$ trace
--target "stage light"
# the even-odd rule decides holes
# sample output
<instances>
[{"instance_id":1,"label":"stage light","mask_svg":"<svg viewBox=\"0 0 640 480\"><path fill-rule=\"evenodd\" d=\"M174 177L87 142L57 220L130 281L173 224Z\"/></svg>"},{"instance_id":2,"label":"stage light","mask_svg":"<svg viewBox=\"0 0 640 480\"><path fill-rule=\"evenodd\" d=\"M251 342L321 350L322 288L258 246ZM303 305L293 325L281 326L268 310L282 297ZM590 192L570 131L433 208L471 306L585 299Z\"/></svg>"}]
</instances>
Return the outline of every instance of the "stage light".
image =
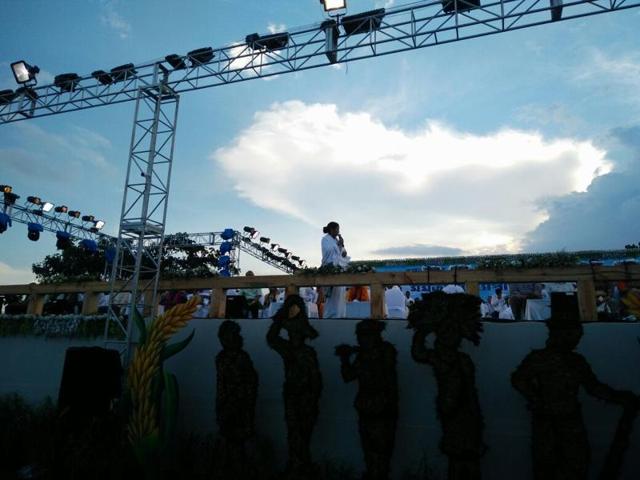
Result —
<instances>
[{"instance_id":1,"label":"stage light","mask_svg":"<svg viewBox=\"0 0 640 480\"><path fill-rule=\"evenodd\" d=\"M60 250L64 250L72 245L71 237L70 233L63 231L57 231L56 234L57 240L56 244L56 248Z\"/></svg>"},{"instance_id":2,"label":"stage light","mask_svg":"<svg viewBox=\"0 0 640 480\"><path fill-rule=\"evenodd\" d=\"M37 223L35 223L31 222L27 224L28 230L28 237L31 241L35 241L39 240L40 236L40 233L44 230L42 225Z\"/></svg>"},{"instance_id":3,"label":"stage light","mask_svg":"<svg viewBox=\"0 0 640 480\"><path fill-rule=\"evenodd\" d=\"M27 62L23 61L18 61L11 64L11 68L15 79L18 84L24 85L31 82L34 86L37 82L36 80L36 76L41 70L36 66L30 66Z\"/></svg>"},{"instance_id":4,"label":"stage light","mask_svg":"<svg viewBox=\"0 0 640 480\"><path fill-rule=\"evenodd\" d=\"M274 251L278 248L279 248L279 244L275 243L272 243L271 246L271 250Z\"/></svg>"},{"instance_id":5,"label":"stage light","mask_svg":"<svg viewBox=\"0 0 640 480\"><path fill-rule=\"evenodd\" d=\"M5 192L4 195L4 204L10 206L15 204L16 200L20 198L20 196L14 193L10 192Z\"/></svg>"},{"instance_id":6,"label":"stage light","mask_svg":"<svg viewBox=\"0 0 640 480\"><path fill-rule=\"evenodd\" d=\"M259 241L262 243L267 243L267 245L270 241L270 238L264 237L260 237Z\"/></svg>"},{"instance_id":7,"label":"stage light","mask_svg":"<svg viewBox=\"0 0 640 480\"><path fill-rule=\"evenodd\" d=\"M231 240L235 236L235 232L234 230L230 228L226 228L221 234L221 238L224 240Z\"/></svg>"},{"instance_id":8,"label":"stage light","mask_svg":"<svg viewBox=\"0 0 640 480\"><path fill-rule=\"evenodd\" d=\"M262 36L256 33L247 35L245 39L247 45L253 50L260 50L273 51L280 50L287 46L289 39L289 35L286 31L281 33L278 33Z\"/></svg>"},{"instance_id":9,"label":"stage light","mask_svg":"<svg viewBox=\"0 0 640 480\"><path fill-rule=\"evenodd\" d=\"M259 233L255 228L246 226L243 228L244 232L248 233L251 238L256 238L259 234Z\"/></svg>"},{"instance_id":10,"label":"stage light","mask_svg":"<svg viewBox=\"0 0 640 480\"><path fill-rule=\"evenodd\" d=\"M342 17L341 23L345 31L346 35L351 35L369 33L378 29L380 26L386 12L384 8L374 10L354 15Z\"/></svg>"},{"instance_id":11,"label":"stage light","mask_svg":"<svg viewBox=\"0 0 640 480\"><path fill-rule=\"evenodd\" d=\"M42 203L40 197L32 196L28 196L27 198L27 202L36 205L41 205Z\"/></svg>"},{"instance_id":12,"label":"stage light","mask_svg":"<svg viewBox=\"0 0 640 480\"><path fill-rule=\"evenodd\" d=\"M346 0L320 0L320 2L323 6L325 12L330 12L336 10L346 9L347 8L347 4Z\"/></svg>"},{"instance_id":13,"label":"stage light","mask_svg":"<svg viewBox=\"0 0 640 480\"><path fill-rule=\"evenodd\" d=\"M52 203L48 202L43 202L41 207L41 211L45 213L47 213L51 211L54 207L54 206Z\"/></svg>"},{"instance_id":14,"label":"stage light","mask_svg":"<svg viewBox=\"0 0 640 480\"><path fill-rule=\"evenodd\" d=\"M446 13L459 12L464 12L477 8L481 7L480 0L442 0L443 11Z\"/></svg>"},{"instance_id":15,"label":"stage light","mask_svg":"<svg viewBox=\"0 0 640 480\"><path fill-rule=\"evenodd\" d=\"M186 64L183 58L183 57L180 56L176 54L170 54L165 57L165 61L170 64L173 69L176 70L182 69L186 68Z\"/></svg>"},{"instance_id":16,"label":"stage light","mask_svg":"<svg viewBox=\"0 0 640 480\"><path fill-rule=\"evenodd\" d=\"M134 67L133 63L130 63L112 68L110 72L112 80L114 83L126 80L136 75L137 72Z\"/></svg>"},{"instance_id":17,"label":"stage light","mask_svg":"<svg viewBox=\"0 0 640 480\"><path fill-rule=\"evenodd\" d=\"M114 81L110 74L102 70L97 70L91 73L92 77L99 81L102 85L109 85L113 83Z\"/></svg>"},{"instance_id":18,"label":"stage light","mask_svg":"<svg viewBox=\"0 0 640 480\"><path fill-rule=\"evenodd\" d=\"M12 187L8 185L0 185L0 192L5 193L11 193L12 191Z\"/></svg>"},{"instance_id":19,"label":"stage light","mask_svg":"<svg viewBox=\"0 0 640 480\"><path fill-rule=\"evenodd\" d=\"M62 92L73 92L80 81L80 77L75 73L66 73L55 76L54 83Z\"/></svg>"},{"instance_id":20,"label":"stage light","mask_svg":"<svg viewBox=\"0 0 640 480\"><path fill-rule=\"evenodd\" d=\"M8 89L6 90L0 90L0 105L5 105L10 103L15 99L16 95L13 90Z\"/></svg>"},{"instance_id":21,"label":"stage light","mask_svg":"<svg viewBox=\"0 0 640 480\"><path fill-rule=\"evenodd\" d=\"M75 218L80 218L81 214L81 212L79 211L69 211L68 214L70 217Z\"/></svg>"},{"instance_id":22,"label":"stage light","mask_svg":"<svg viewBox=\"0 0 640 480\"><path fill-rule=\"evenodd\" d=\"M101 220L97 220L96 222L95 220L95 227L97 230L101 230L105 225L105 222Z\"/></svg>"},{"instance_id":23,"label":"stage light","mask_svg":"<svg viewBox=\"0 0 640 480\"><path fill-rule=\"evenodd\" d=\"M81 245L83 248L91 253L96 253L98 249L97 244L94 240L88 239L85 239L81 240Z\"/></svg>"},{"instance_id":24,"label":"stage light","mask_svg":"<svg viewBox=\"0 0 640 480\"><path fill-rule=\"evenodd\" d=\"M196 66L210 62L214 57L213 49L210 47L206 47L197 49L188 52L187 56L190 60L192 66Z\"/></svg>"},{"instance_id":25,"label":"stage light","mask_svg":"<svg viewBox=\"0 0 640 480\"><path fill-rule=\"evenodd\" d=\"M64 205L60 206L55 207L54 211L57 213L67 213L68 211L68 207Z\"/></svg>"},{"instance_id":26,"label":"stage light","mask_svg":"<svg viewBox=\"0 0 640 480\"><path fill-rule=\"evenodd\" d=\"M300 257L298 256L291 256L291 260L294 261L299 261L300 259Z\"/></svg>"},{"instance_id":27,"label":"stage light","mask_svg":"<svg viewBox=\"0 0 640 480\"><path fill-rule=\"evenodd\" d=\"M223 256L224 255L232 251L233 249L233 245L231 242L225 241L220 246L220 252Z\"/></svg>"},{"instance_id":28,"label":"stage light","mask_svg":"<svg viewBox=\"0 0 640 480\"><path fill-rule=\"evenodd\" d=\"M0 212L0 234L5 232L9 226L10 228L12 224L12 222L10 217L8 214Z\"/></svg>"},{"instance_id":29,"label":"stage light","mask_svg":"<svg viewBox=\"0 0 640 480\"><path fill-rule=\"evenodd\" d=\"M84 222L88 222L95 223L95 217L92 215L86 215L82 216L82 221Z\"/></svg>"}]
</instances>

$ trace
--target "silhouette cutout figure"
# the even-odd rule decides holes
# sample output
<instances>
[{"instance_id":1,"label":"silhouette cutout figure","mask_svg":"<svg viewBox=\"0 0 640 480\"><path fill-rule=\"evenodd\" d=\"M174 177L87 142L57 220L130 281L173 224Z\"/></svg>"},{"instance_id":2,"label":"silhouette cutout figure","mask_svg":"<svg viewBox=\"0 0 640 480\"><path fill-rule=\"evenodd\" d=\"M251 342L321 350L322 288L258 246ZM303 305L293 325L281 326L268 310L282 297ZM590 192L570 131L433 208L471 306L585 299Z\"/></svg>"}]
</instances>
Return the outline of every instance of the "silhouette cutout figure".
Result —
<instances>
[{"instance_id":1,"label":"silhouette cutout figure","mask_svg":"<svg viewBox=\"0 0 640 480\"><path fill-rule=\"evenodd\" d=\"M283 393L289 457L284 477L292 479L301 479L313 477L315 469L312 460L310 449L311 438L318 416L319 409L318 405L322 389L322 380L316 353L312 347L306 344L306 340L317 339L318 333L309 323L304 302L300 296L294 294L287 297L283 305L274 316L273 321L267 333L267 344L282 357L284 363L285 377ZM288 340L281 336L282 329L288 333Z\"/></svg>"},{"instance_id":2,"label":"silhouette cutout figure","mask_svg":"<svg viewBox=\"0 0 640 480\"><path fill-rule=\"evenodd\" d=\"M482 439L484 424L475 383L475 367L470 357L459 350L463 339L467 339L477 346L483 329L480 320L480 299L474 296L462 293L448 294L441 292L434 292L423 296L422 300L415 303L408 317L409 327L415 330L411 351L413 359L417 362L427 364L433 367L438 386L437 405L438 416L442 426L442 437L439 448L449 459L448 480L477 480L481 478L480 461L485 449ZM428 348L425 343L428 336L435 333L435 340L432 348Z\"/></svg>"},{"instance_id":3,"label":"silhouette cutout figure","mask_svg":"<svg viewBox=\"0 0 640 480\"><path fill-rule=\"evenodd\" d=\"M383 340L382 333L386 324L377 320L367 319L358 323L356 327L358 346L342 345L337 346L335 352L341 362L341 374L345 382L358 381L359 388L354 405L359 414L359 429L365 460L366 470L362 478L368 480L384 480L389 479L390 463L394 448L398 411L398 387L396 365L397 351L391 343ZM350 358L355 355L354 361Z\"/></svg>"}]
</instances>

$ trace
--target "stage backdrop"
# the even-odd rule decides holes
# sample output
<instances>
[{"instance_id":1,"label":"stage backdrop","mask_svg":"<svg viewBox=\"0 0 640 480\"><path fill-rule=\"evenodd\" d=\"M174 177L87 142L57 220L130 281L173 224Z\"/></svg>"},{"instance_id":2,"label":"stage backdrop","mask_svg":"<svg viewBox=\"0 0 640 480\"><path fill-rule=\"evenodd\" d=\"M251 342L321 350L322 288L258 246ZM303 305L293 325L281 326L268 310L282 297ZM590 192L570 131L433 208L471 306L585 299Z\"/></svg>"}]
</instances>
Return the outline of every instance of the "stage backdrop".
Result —
<instances>
[{"instance_id":1,"label":"stage backdrop","mask_svg":"<svg viewBox=\"0 0 640 480\"><path fill-rule=\"evenodd\" d=\"M510 386L510 374L531 349L543 347L547 328L542 324L524 322L509 324L484 323L485 331L479 348L467 343L464 348L475 361L479 398L486 424L484 438L488 449L482 461L483 478L514 478L531 479L530 418L524 399ZM393 478L401 478L404 473L418 468L425 461L436 478L446 478L446 459L439 451L440 428L435 411L436 384L431 367L414 363L410 355L411 334L404 321L389 321L384 335L398 350L398 373L400 393L400 412L393 463ZM341 343L355 343L355 320L320 320L311 322L321 334L311 345L317 350L324 386L320 406L320 417L314 433L312 447L316 459L327 458L362 470L363 465L357 426L357 415L352 405L358 385L342 383L338 358L334 356L334 347ZM206 433L215 431L215 356L220 348L217 336L218 320L196 319L178 337L183 338L195 327L196 334L190 346L165 366L178 376L181 391L180 420L182 429ZM99 341L89 342L41 339L29 337L0 338L0 393L17 392L34 402L48 395L56 398L63 365L65 348L78 345L101 345ZM270 439L280 462L284 463L286 452L286 434L282 396L283 366L280 357L268 348L265 339L270 320L239 320L247 349L260 376L256 419L259 434ZM587 359L599 379L615 388L631 389L640 394L640 372L637 367L640 357L640 324L601 324L586 324L584 337L578 349ZM583 392L580 396L592 450L592 479L600 467L621 413L620 407L605 404L588 396ZM637 480L640 469L640 421L636 421L631 444L625 459L623 479Z\"/></svg>"}]
</instances>

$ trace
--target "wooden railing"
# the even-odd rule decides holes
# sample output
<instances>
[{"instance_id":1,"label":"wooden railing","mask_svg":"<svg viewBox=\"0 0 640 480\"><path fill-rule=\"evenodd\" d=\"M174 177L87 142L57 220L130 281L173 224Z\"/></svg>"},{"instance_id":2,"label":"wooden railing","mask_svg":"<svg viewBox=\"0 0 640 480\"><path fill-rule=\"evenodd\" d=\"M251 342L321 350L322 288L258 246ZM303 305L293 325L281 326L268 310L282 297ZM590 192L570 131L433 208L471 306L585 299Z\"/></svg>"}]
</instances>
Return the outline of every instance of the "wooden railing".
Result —
<instances>
[{"instance_id":1,"label":"wooden railing","mask_svg":"<svg viewBox=\"0 0 640 480\"><path fill-rule=\"evenodd\" d=\"M597 320L596 303L596 282L612 282L617 281L640 282L640 265L619 265L614 267L596 266L579 266L567 268L549 268L493 271L483 270L434 271L426 272L389 272L330 275L286 275L245 277L177 279L160 280L159 290L212 290L212 299L208 315L213 318L224 318L226 305L225 289L284 287L289 293L297 291L300 287L355 286L370 286L371 308L371 318L384 318L384 287L390 285L448 284L453 283L465 284L467 293L479 295L479 283L517 283L576 282L579 307L583 322ZM0 285L0 295L29 295L27 313L42 314L46 295L65 293L84 293L82 314L91 314L97 311L98 293L109 291L109 284L101 282L88 282L84 283Z\"/></svg>"}]
</instances>

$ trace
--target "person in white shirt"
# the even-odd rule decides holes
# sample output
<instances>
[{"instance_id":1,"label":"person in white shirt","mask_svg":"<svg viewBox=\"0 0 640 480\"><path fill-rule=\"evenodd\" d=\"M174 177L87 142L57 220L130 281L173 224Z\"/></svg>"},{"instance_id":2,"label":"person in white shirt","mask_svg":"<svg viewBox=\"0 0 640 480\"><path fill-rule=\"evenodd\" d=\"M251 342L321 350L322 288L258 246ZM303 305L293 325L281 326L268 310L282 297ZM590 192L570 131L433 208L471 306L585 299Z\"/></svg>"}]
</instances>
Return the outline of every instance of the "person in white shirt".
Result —
<instances>
[{"instance_id":1,"label":"person in white shirt","mask_svg":"<svg viewBox=\"0 0 640 480\"><path fill-rule=\"evenodd\" d=\"M340 234L340 228L338 222L329 222L327 226L323 228L324 236L321 241L322 257L321 266L330 265L344 267L348 266L350 259L344 247L344 241ZM324 303L323 318L344 318L346 315L346 287L330 287L324 289L325 302Z\"/></svg>"},{"instance_id":2,"label":"person in white shirt","mask_svg":"<svg viewBox=\"0 0 640 480\"><path fill-rule=\"evenodd\" d=\"M504 308L505 304L505 300L503 297L503 293L502 288L499 287L495 289L495 296L491 297L492 316L496 319L498 319L500 314Z\"/></svg>"},{"instance_id":3,"label":"person in white shirt","mask_svg":"<svg viewBox=\"0 0 640 480\"><path fill-rule=\"evenodd\" d=\"M406 298L399 287L396 285L385 291L385 302L388 313L388 318L399 319L403 319L407 318Z\"/></svg>"}]
</instances>

